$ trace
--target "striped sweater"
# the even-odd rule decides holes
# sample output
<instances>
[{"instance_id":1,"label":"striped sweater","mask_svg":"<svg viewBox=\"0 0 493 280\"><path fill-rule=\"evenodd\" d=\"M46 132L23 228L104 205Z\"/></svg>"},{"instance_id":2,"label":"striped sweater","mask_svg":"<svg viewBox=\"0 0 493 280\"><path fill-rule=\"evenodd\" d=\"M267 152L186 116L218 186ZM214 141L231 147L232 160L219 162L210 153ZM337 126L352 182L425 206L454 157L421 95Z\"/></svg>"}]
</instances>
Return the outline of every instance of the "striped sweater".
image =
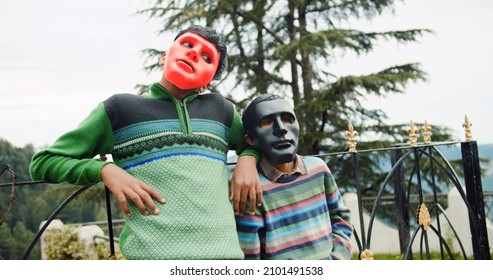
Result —
<instances>
[{"instance_id":1,"label":"striped sweater","mask_svg":"<svg viewBox=\"0 0 493 280\"><path fill-rule=\"evenodd\" d=\"M303 160L308 174L295 173L286 177L282 177L273 182L267 179L259 165L263 194L263 202L262 207L257 209L255 215L236 216L237 229L242 249L246 259L266 259L270 260L283 259L351 259L351 239L353 228L350 222L350 210L345 206L335 181L328 167L321 159L314 157L305 157Z\"/></svg>"},{"instance_id":2,"label":"striped sweater","mask_svg":"<svg viewBox=\"0 0 493 280\"><path fill-rule=\"evenodd\" d=\"M159 215L143 216L129 199L130 211L134 214L126 218L125 227L120 236L120 248L126 259L243 259L243 253L239 245L232 206L229 200L226 162L228 150L236 150L237 154L257 155L255 151L248 149L243 137L243 127L239 116L232 104L219 94L193 94L179 101L158 83L150 86L149 95L143 97L129 94L116 94L98 105L76 129L63 135L50 147L37 153L33 158L30 168L31 178L47 180L51 182L67 182L79 185L93 184L101 180L100 170L105 163L93 158L99 154L111 154L115 164L154 188L168 200L166 204L156 203L160 211Z\"/></svg>"}]
</instances>

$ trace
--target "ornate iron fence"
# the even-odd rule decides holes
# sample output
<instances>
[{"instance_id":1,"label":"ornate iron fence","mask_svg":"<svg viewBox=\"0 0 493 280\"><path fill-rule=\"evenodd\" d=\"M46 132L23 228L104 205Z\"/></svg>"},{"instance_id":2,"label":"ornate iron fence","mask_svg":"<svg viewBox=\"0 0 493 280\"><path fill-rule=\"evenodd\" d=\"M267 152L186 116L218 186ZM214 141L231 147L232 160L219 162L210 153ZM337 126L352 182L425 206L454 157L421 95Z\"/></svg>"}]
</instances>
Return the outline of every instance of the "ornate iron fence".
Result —
<instances>
[{"instance_id":1,"label":"ornate iron fence","mask_svg":"<svg viewBox=\"0 0 493 280\"><path fill-rule=\"evenodd\" d=\"M441 227L441 219L447 222L452 231L456 233L456 227L464 225L451 224L445 210L447 201L445 197L450 188L456 188L463 200L468 212L471 238L474 259L491 259L486 224L487 217L485 209L490 213L492 199L489 195L485 200L482 187L477 144L474 140L465 142L417 143L398 145L388 148L358 151L350 148L348 152L318 155L326 161L330 167L332 162L339 164L350 164L353 169L353 174L344 174L353 180L345 180L345 185L339 186L344 192L349 189L357 191L358 205L358 213L354 213L359 220L359 229L355 229L355 237L358 247L360 259L374 258L371 247L375 219L383 219L397 228L399 237L401 259L413 259L413 253L412 249L418 235L420 236L420 255L422 259L430 259L429 235L433 234L438 239L441 259L455 259L457 253L452 250L448 236ZM362 184L365 180L360 164L361 159L376 153L384 153L376 156L384 158L385 154L392 160L388 170L384 175L384 179L379 182ZM447 145L460 145L462 154L461 160L463 177L458 176L452 165L440 151L440 146ZM464 241L454 234L454 238L461 248L460 253L462 259L469 259L463 245ZM364 213L369 213L369 221L364 221ZM371 192L368 192L368 185L372 185Z\"/></svg>"},{"instance_id":2,"label":"ornate iron fence","mask_svg":"<svg viewBox=\"0 0 493 280\"><path fill-rule=\"evenodd\" d=\"M372 259L373 255L371 246L374 221L378 218L389 218L389 213L395 216L394 224L398 229L401 259L413 259L412 246L419 236L421 259L430 259L429 234L437 235L440 248L441 259L454 259L455 255L441 227L440 219L450 220L446 215L443 198L443 184L457 189L467 208L473 253L473 258L478 260L491 259L486 223L488 213L492 212L493 198L490 193L485 197L482 186L477 143L470 140L463 142L425 143L410 142L410 144L398 145L389 148L358 151L350 136L349 151L331 154L317 155L328 162L336 157L338 162L345 161L352 166L353 173L348 187L357 193L360 229L354 232L360 259ZM384 153L391 158L390 170L386 173L384 179L374 184L373 193L368 195L366 188L362 183L360 159L374 153ZM54 218L76 197L91 186L83 186L70 195L47 219L25 252L24 259L28 258L34 246ZM460 145L463 180L458 176L451 163L444 157L439 148L445 145ZM105 187L108 232L110 241L114 239L114 233L109 190ZM14 188L18 186L45 183L41 181L17 182L13 179L11 183L0 184L0 187L11 187L14 199ZM463 241L455 236L461 248L461 254L464 259L469 259L463 247ZM110 242L111 257L115 255L114 243ZM369 213L369 222L363 220L363 213ZM13 169L9 166L3 170L13 173ZM455 232L456 225L450 224L451 229ZM431 223L432 219L437 220L436 224ZM8 216L8 211L2 217ZM8 209L12 208L13 200L11 204Z\"/></svg>"}]
</instances>

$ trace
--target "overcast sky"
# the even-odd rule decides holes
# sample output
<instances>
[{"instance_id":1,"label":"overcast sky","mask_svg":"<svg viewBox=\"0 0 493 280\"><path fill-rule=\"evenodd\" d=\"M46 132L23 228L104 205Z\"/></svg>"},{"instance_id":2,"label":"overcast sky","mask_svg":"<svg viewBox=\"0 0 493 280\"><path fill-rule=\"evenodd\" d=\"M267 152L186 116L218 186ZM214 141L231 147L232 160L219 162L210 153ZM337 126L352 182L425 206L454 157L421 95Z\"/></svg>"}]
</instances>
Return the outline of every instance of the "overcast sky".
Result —
<instances>
[{"instance_id":1,"label":"overcast sky","mask_svg":"<svg viewBox=\"0 0 493 280\"><path fill-rule=\"evenodd\" d=\"M143 71L144 59L140 51L146 48L167 49L173 36L157 36L158 22L148 22L144 16L131 16L146 1L112 0L1 0L0 5L0 136L19 148L30 142L37 147L51 144L59 135L73 128L101 101L116 93L126 92L133 93L135 84L159 81L160 73L156 72L149 75ZM445 125L457 131L457 140L464 140L463 122L466 114L472 124L472 137L480 143L493 143L492 115L493 105L492 83L493 47L493 1L489 0L413 0L397 5L395 12L370 23L363 23L368 30L380 31L394 29L428 28L434 31L435 35L427 35L418 43L403 45L381 43L372 54L358 57L348 55L338 60L332 71L337 74L364 74L397 64L419 62L431 81L410 85L406 94L383 100L369 99L367 106L384 109L389 116L388 124L426 121L432 125ZM362 23L354 23L354 27L361 27Z\"/></svg>"}]
</instances>

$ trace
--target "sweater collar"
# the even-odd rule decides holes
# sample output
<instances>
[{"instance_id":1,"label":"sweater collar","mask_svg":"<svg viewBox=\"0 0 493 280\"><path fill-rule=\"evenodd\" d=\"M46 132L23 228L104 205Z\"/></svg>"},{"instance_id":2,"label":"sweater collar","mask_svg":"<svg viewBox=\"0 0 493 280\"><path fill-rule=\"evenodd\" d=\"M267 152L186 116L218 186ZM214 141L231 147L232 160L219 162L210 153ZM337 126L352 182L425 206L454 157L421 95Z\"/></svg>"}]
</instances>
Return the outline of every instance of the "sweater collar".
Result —
<instances>
[{"instance_id":1,"label":"sweater collar","mask_svg":"<svg viewBox=\"0 0 493 280\"><path fill-rule=\"evenodd\" d=\"M148 94L149 98L153 99L168 100L174 100L178 99L174 96L165 88L159 83L154 83L149 86L149 90ZM196 98L200 94L197 92L183 98L188 101Z\"/></svg>"},{"instance_id":2,"label":"sweater collar","mask_svg":"<svg viewBox=\"0 0 493 280\"><path fill-rule=\"evenodd\" d=\"M280 178L290 176L294 174L298 174L303 175L307 174L307 169L305 164L300 155L296 155L294 161L294 166L293 171L289 173L285 173L280 171L273 166L270 162L266 160L262 157L260 161L260 165L265 175L270 181L275 182Z\"/></svg>"}]
</instances>

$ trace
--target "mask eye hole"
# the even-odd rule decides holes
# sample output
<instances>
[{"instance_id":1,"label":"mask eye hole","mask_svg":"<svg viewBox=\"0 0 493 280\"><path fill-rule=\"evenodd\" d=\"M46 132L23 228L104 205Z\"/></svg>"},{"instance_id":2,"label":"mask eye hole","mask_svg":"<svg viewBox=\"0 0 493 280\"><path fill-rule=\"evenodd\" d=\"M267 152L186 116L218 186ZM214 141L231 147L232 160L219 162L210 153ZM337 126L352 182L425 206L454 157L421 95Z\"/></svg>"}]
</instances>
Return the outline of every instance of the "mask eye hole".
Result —
<instances>
[{"instance_id":1,"label":"mask eye hole","mask_svg":"<svg viewBox=\"0 0 493 280\"><path fill-rule=\"evenodd\" d=\"M268 116L267 116L261 119L259 123L259 127L261 128L265 128L270 127L273 125L273 119L271 115L270 115Z\"/></svg>"},{"instance_id":2,"label":"mask eye hole","mask_svg":"<svg viewBox=\"0 0 493 280\"><path fill-rule=\"evenodd\" d=\"M210 56L209 54L204 52L202 55L202 59L208 64L211 64L212 62L211 54Z\"/></svg>"},{"instance_id":3,"label":"mask eye hole","mask_svg":"<svg viewBox=\"0 0 493 280\"><path fill-rule=\"evenodd\" d=\"M283 123L288 124L293 124L295 120L294 116L290 113L284 113L282 114L281 115L281 119Z\"/></svg>"}]
</instances>

